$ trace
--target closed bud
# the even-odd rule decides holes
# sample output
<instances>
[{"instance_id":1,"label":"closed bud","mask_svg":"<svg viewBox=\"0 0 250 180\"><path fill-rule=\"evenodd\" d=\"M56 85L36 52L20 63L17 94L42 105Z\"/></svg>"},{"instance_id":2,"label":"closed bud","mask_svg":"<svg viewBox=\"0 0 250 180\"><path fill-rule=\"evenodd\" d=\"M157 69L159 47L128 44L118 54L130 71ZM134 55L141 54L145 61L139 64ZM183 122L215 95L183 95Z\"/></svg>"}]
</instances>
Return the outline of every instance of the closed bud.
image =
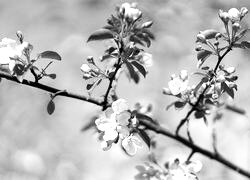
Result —
<instances>
[{"instance_id":1,"label":"closed bud","mask_svg":"<svg viewBox=\"0 0 250 180\"><path fill-rule=\"evenodd\" d=\"M163 94L168 95L172 95L171 90L168 88L163 88Z\"/></svg>"},{"instance_id":2,"label":"closed bud","mask_svg":"<svg viewBox=\"0 0 250 180\"><path fill-rule=\"evenodd\" d=\"M240 11L241 19L248 13L248 9L246 7L242 7Z\"/></svg>"},{"instance_id":3,"label":"closed bud","mask_svg":"<svg viewBox=\"0 0 250 180\"><path fill-rule=\"evenodd\" d=\"M199 45L194 49L197 51L201 51L202 49L202 47L203 46Z\"/></svg>"},{"instance_id":4,"label":"closed bud","mask_svg":"<svg viewBox=\"0 0 250 180\"><path fill-rule=\"evenodd\" d=\"M230 74L234 73L236 71L235 67L230 67L226 69L226 72Z\"/></svg>"},{"instance_id":5,"label":"closed bud","mask_svg":"<svg viewBox=\"0 0 250 180\"><path fill-rule=\"evenodd\" d=\"M221 33L217 33L215 37L217 39L222 37Z\"/></svg>"},{"instance_id":6,"label":"closed bud","mask_svg":"<svg viewBox=\"0 0 250 180\"><path fill-rule=\"evenodd\" d=\"M234 22L236 23L233 23L232 27L234 32L237 32L240 28L240 24L238 22Z\"/></svg>"},{"instance_id":7,"label":"closed bud","mask_svg":"<svg viewBox=\"0 0 250 180\"><path fill-rule=\"evenodd\" d=\"M218 46L219 45L219 41L216 40L214 44L216 46Z\"/></svg>"},{"instance_id":8,"label":"closed bud","mask_svg":"<svg viewBox=\"0 0 250 180\"><path fill-rule=\"evenodd\" d=\"M220 75L215 79L219 82L224 82L225 80L225 79L224 75Z\"/></svg>"},{"instance_id":9,"label":"closed bud","mask_svg":"<svg viewBox=\"0 0 250 180\"><path fill-rule=\"evenodd\" d=\"M23 34L19 29L16 33L17 36L20 42L21 43L22 43L24 38Z\"/></svg>"},{"instance_id":10,"label":"closed bud","mask_svg":"<svg viewBox=\"0 0 250 180\"><path fill-rule=\"evenodd\" d=\"M219 16L224 23L227 24L229 20L229 14L226 12L221 11L223 10L219 10Z\"/></svg>"},{"instance_id":11,"label":"closed bud","mask_svg":"<svg viewBox=\"0 0 250 180\"><path fill-rule=\"evenodd\" d=\"M200 33L198 34L197 35L197 42L206 43L206 39L204 35Z\"/></svg>"},{"instance_id":12,"label":"closed bud","mask_svg":"<svg viewBox=\"0 0 250 180\"><path fill-rule=\"evenodd\" d=\"M153 22L154 21L150 21L146 22L142 24L142 28L150 28L152 26Z\"/></svg>"}]
</instances>

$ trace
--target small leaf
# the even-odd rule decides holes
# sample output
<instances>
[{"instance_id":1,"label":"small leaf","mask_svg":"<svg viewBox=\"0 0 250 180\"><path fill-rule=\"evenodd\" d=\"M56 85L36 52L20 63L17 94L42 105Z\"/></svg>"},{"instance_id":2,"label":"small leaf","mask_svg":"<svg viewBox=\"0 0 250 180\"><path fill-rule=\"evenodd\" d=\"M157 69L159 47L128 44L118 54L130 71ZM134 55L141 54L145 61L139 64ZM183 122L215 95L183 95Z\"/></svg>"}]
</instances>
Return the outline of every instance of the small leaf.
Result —
<instances>
[{"instance_id":1,"label":"small leaf","mask_svg":"<svg viewBox=\"0 0 250 180\"><path fill-rule=\"evenodd\" d=\"M132 61L131 64L133 64L144 77L145 78L147 73L144 67L136 61Z\"/></svg>"},{"instance_id":2,"label":"small leaf","mask_svg":"<svg viewBox=\"0 0 250 180\"><path fill-rule=\"evenodd\" d=\"M248 41L242 41L241 44L244 48L250 48L250 42Z\"/></svg>"},{"instance_id":3,"label":"small leaf","mask_svg":"<svg viewBox=\"0 0 250 180\"><path fill-rule=\"evenodd\" d=\"M138 133L142 139L146 144L148 147L149 148L150 148L151 142L151 140L149 136L144 130L140 129L138 129Z\"/></svg>"},{"instance_id":4,"label":"small leaf","mask_svg":"<svg viewBox=\"0 0 250 180\"><path fill-rule=\"evenodd\" d=\"M57 60L61 60L61 56L56 52L52 51L45 51L41 53L38 55L42 58L45 58Z\"/></svg>"},{"instance_id":5,"label":"small leaf","mask_svg":"<svg viewBox=\"0 0 250 180\"><path fill-rule=\"evenodd\" d=\"M99 117L95 116L88 121L90 122L88 122L82 127L81 131L86 131L94 127L95 127L95 120Z\"/></svg>"},{"instance_id":6,"label":"small leaf","mask_svg":"<svg viewBox=\"0 0 250 180\"><path fill-rule=\"evenodd\" d=\"M224 82L222 82L221 85L222 90L226 92L230 97L234 99L234 93L233 88L228 87L228 85Z\"/></svg>"},{"instance_id":7,"label":"small leaf","mask_svg":"<svg viewBox=\"0 0 250 180\"><path fill-rule=\"evenodd\" d=\"M87 84L86 89L89 90L93 87L94 83L92 84Z\"/></svg>"},{"instance_id":8,"label":"small leaf","mask_svg":"<svg viewBox=\"0 0 250 180\"><path fill-rule=\"evenodd\" d=\"M201 67L202 65L205 61L212 53L211 51L206 50L202 50L197 53L197 58L199 62L198 66Z\"/></svg>"},{"instance_id":9,"label":"small leaf","mask_svg":"<svg viewBox=\"0 0 250 180\"><path fill-rule=\"evenodd\" d=\"M194 114L195 118L199 119L204 117L204 112L202 111L196 111Z\"/></svg>"},{"instance_id":10,"label":"small leaf","mask_svg":"<svg viewBox=\"0 0 250 180\"><path fill-rule=\"evenodd\" d=\"M158 122L150 117L146 115L140 113L136 113L136 117L139 121L141 119L146 120L154 124L158 125Z\"/></svg>"},{"instance_id":11,"label":"small leaf","mask_svg":"<svg viewBox=\"0 0 250 180\"><path fill-rule=\"evenodd\" d=\"M204 60L212 54L212 52L208 50L200 50L202 51L198 51L197 55L197 59L200 60Z\"/></svg>"},{"instance_id":12,"label":"small leaf","mask_svg":"<svg viewBox=\"0 0 250 180\"><path fill-rule=\"evenodd\" d=\"M50 100L47 106L47 111L50 116L54 111L55 109L55 105L53 101L51 100Z\"/></svg>"},{"instance_id":13,"label":"small leaf","mask_svg":"<svg viewBox=\"0 0 250 180\"><path fill-rule=\"evenodd\" d=\"M235 106L227 105L224 107L228 110L232 111L236 113L242 114L242 115L246 114L246 111L243 109Z\"/></svg>"},{"instance_id":14,"label":"small leaf","mask_svg":"<svg viewBox=\"0 0 250 180\"><path fill-rule=\"evenodd\" d=\"M56 79L56 74L49 74L46 76L48 76L52 79Z\"/></svg>"},{"instance_id":15,"label":"small leaf","mask_svg":"<svg viewBox=\"0 0 250 180\"><path fill-rule=\"evenodd\" d=\"M178 108L183 108L186 104L186 102L176 101L174 104L176 109L177 108L180 109Z\"/></svg>"},{"instance_id":16,"label":"small leaf","mask_svg":"<svg viewBox=\"0 0 250 180\"><path fill-rule=\"evenodd\" d=\"M125 63L129 72L130 77L134 80L135 83L138 83L139 81L139 77L137 73L135 72L134 68L131 64L130 62L126 61L125 62Z\"/></svg>"},{"instance_id":17,"label":"small leaf","mask_svg":"<svg viewBox=\"0 0 250 180\"><path fill-rule=\"evenodd\" d=\"M87 42L91 41L100 40L110 39L114 38L114 36L112 32L113 31L111 31L107 29L100 29L96 31L92 34L90 36L87 41Z\"/></svg>"}]
</instances>

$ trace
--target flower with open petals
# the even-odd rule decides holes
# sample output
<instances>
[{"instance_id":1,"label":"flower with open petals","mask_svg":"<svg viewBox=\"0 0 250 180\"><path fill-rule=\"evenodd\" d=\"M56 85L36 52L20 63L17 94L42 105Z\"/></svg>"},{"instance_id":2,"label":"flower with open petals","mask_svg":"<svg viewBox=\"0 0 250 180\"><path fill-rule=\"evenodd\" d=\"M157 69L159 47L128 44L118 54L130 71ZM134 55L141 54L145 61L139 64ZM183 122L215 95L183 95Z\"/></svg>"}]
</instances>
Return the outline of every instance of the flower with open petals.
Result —
<instances>
[{"instance_id":1,"label":"flower with open petals","mask_svg":"<svg viewBox=\"0 0 250 180\"><path fill-rule=\"evenodd\" d=\"M131 21L131 20L134 21L136 20L141 16L142 12L133 5L133 2L132 4L128 3L123 3L120 8L120 12L123 13L124 11L124 17Z\"/></svg>"},{"instance_id":2,"label":"flower with open petals","mask_svg":"<svg viewBox=\"0 0 250 180\"><path fill-rule=\"evenodd\" d=\"M144 52L143 52L139 55L140 57L139 61L143 66L147 67L147 68L152 66L153 65L153 61L152 54Z\"/></svg>"},{"instance_id":3,"label":"flower with open petals","mask_svg":"<svg viewBox=\"0 0 250 180\"><path fill-rule=\"evenodd\" d=\"M138 148L142 148L142 143L140 139L136 136L133 134L130 135L122 140L122 146L126 152L128 154L132 156L135 155L138 149Z\"/></svg>"},{"instance_id":4,"label":"flower with open petals","mask_svg":"<svg viewBox=\"0 0 250 180\"><path fill-rule=\"evenodd\" d=\"M102 132L102 140L106 142L102 142L102 146L104 150L109 149L113 142L117 141L119 138L123 139L129 136L130 134L130 129L128 128L129 122L130 117L131 119L131 114L128 110L128 105L125 99L118 99L112 103L112 106L106 110L101 115L95 122L97 129Z\"/></svg>"},{"instance_id":5,"label":"flower with open petals","mask_svg":"<svg viewBox=\"0 0 250 180\"><path fill-rule=\"evenodd\" d=\"M182 70L179 76L172 75L172 77L171 81L169 81L168 85L169 91L170 91L172 95L177 95L185 91L188 87L188 75L186 70Z\"/></svg>"},{"instance_id":6,"label":"flower with open petals","mask_svg":"<svg viewBox=\"0 0 250 180\"><path fill-rule=\"evenodd\" d=\"M241 20L241 14L239 10L235 8L231 8L228 12L230 20L233 22L237 22Z\"/></svg>"}]
</instances>

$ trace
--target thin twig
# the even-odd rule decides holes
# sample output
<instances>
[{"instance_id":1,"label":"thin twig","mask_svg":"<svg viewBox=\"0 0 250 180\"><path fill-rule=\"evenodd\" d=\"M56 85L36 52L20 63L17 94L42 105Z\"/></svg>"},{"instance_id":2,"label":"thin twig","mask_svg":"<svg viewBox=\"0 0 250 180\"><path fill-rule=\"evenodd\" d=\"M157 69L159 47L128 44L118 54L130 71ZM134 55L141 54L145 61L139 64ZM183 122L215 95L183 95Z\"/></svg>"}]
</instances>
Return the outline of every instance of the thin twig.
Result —
<instances>
[{"instance_id":1,"label":"thin twig","mask_svg":"<svg viewBox=\"0 0 250 180\"><path fill-rule=\"evenodd\" d=\"M149 120L141 119L140 118L140 123L147 127L147 129L151 130L159 134L166 136L179 142L188 147L194 151L201 154L218 162L224 165L230 169L246 177L250 178L250 172L243 169L223 157L222 156L215 153L207 150L195 144L191 143L190 142L189 140L185 138L170 132L170 131L165 128L153 123L148 121Z\"/></svg>"}]
</instances>

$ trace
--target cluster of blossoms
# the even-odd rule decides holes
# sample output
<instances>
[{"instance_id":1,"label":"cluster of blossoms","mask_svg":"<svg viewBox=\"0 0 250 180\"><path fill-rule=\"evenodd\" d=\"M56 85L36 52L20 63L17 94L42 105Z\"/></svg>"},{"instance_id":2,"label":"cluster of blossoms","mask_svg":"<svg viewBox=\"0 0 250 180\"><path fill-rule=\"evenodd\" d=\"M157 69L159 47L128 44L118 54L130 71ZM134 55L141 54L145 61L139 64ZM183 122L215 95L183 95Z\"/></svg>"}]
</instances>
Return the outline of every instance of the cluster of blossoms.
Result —
<instances>
[{"instance_id":1,"label":"cluster of blossoms","mask_svg":"<svg viewBox=\"0 0 250 180\"><path fill-rule=\"evenodd\" d=\"M120 139L121 140L121 144L126 153L130 155L135 155L137 151L137 149L142 147L142 143L140 139L139 139L134 131L134 129L138 124L137 120L134 116L133 118L132 116L127 103L124 99L119 99L115 101L112 104L111 108L106 109L95 122L97 128L100 133L100 137L102 149L106 150L110 149L113 143L117 143Z\"/></svg>"},{"instance_id":2,"label":"cluster of blossoms","mask_svg":"<svg viewBox=\"0 0 250 180\"><path fill-rule=\"evenodd\" d=\"M29 56L30 52L33 48L33 47L30 43L23 41L23 36L22 34L19 30L17 33L20 43L19 43L15 40L7 38L3 38L0 43L0 65L2 69L5 66L9 67L4 69L14 76L16 76L19 81L22 82L24 76L27 71L30 67L29 65L30 61ZM25 56L25 59L22 57Z\"/></svg>"},{"instance_id":3,"label":"cluster of blossoms","mask_svg":"<svg viewBox=\"0 0 250 180\"><path fill-rule=\"evenodd\" d=\"M194 180L198 179L197 174L202 169L202 165L200 161L195 161L180 163L178 159L177 159L172 163L167 163L164 169L157 164L153 164L147 163L146 162L144 166L136 166L136 167L139 172L135 177L136 180L149 180L153 179L162 180Z\"/></svg>"}]
</instances>

